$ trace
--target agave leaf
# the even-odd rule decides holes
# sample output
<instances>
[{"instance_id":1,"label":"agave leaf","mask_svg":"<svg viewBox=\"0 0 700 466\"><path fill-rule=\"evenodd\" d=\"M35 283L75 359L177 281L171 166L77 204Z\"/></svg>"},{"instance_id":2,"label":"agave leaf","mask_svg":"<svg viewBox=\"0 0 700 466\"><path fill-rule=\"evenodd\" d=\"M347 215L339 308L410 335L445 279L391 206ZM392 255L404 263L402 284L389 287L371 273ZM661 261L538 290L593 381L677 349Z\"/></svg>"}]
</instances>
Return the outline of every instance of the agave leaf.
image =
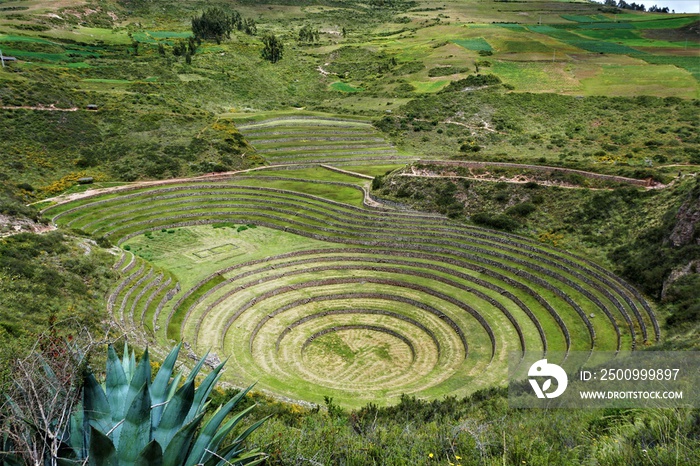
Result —
<instances>
[{"instance_id":1,"label":"agave leaf","mask_svg":"<svg viewBox=\"0 0 700 466\"><path fill-rule=\"evenodd\" d=\"M150 407L151 401L147 384L144 383L129 407L123 423L117 446L119 462L123 464L133 464L142 449L152 440L151 435Z\"/></svg>"},{"instance_id":2,"label":"agave leaf","mask_svg":"<svg viewBox=\"0 0 700 466\"><path fill-rule=\"evenodd\" d=\"M156 375L151 388L151 396L154 407L152 409L152 422L154 427L158 426L160 422L164 407L162 404L167 400L170 379L182 344L178 344L170 353L165 360Z\"/></svg>"},{"instance_id":3,"label":"agave leaf","mask_svg":"<svg viewBox=\"0 0 700 466\"><path fill-rule=\"evenodd\" d=\"M208 374L196 390L193 404L187 418L188 421L204 410L204 405L211 391L218 380L220 372L226 362L223 362ZM195 380L191 373L187 380ZM200 362L204 360L203 357Z\"/></svg>"},{"instance_id":4,"label":"agave leaf","mask_svg":"<svg viewBox=\"0 0 700 466\"><path fill-rule=\"evenodd\" d=\"M89 466L119 466L119 464L115 447L111 440L106 436L91 426L90 435L89 458Z\"/></svg>"},{"instance_id":5,"label":"agave leaf","mask_svg":"<svg viewBox=\"0 0 700 466\"><path fill-rule=\"evenodd\" d=\"M151 369L148 349L147 347L138 364L135 368L134 376L132 380L132 385L135 380L141 380L149 386L151 382ZM139 386L143 384L140 382Z\"/></svg>"},{"instance_id":6,"label":"agave leaf","mask_svg":"<svg viewBox=\"0 0 700 466\"><path fill-rule=\"evenodd\" d=\"M20 457L16 455L12 454L4 453L0 453L0 464L7 466L25 466L25 461Z\"/></svg>"},{"instance_id":7,"label":"agave leaf","mask_svg":"<svg viewBox=\"0 0 700 466\"><path fill-rule=\"evenodd\" d=\"M238 401L236 396L223 406L216 410L216 411L207 424L203 427L196 440L185 465L190 466L201 463L207 460L212 451L216 450L217 445L212 445L212 441L217 435L217 430L226 417L231 411ZM245 415L254 406L251 406L242 413L236 416L240 421L241 414Z\"/></svg>"},{"instance_id":8,"label":"agave leaf","mask_svg":"<svg viewBox=\"0 0 700 466\"><path fill-rule=\"evenodd\" d=\"M266 455L258 450L252 450L241 456L237 456L242 450L236 450L236 446L230 445L217 453L218 456L213 456L203 464L206 466L228 466L231 464L252 466L260 463L266 459Z\"/></svg>"},{"instance_id":9,"label":"agave leaf","mask_svg":"<svg viewBox=\"0 0 700 466\"><path fill-rule=\"evenodd\" d=\"M122 366L112 345L108 346L108 358L106 368L106 394L110 407L113 425L117 425L114 429L111 438L118 439L121 428L118 424L123 418L125 399L126 394L129 387L127 381L123 366Z\"/></svg>"},{"instance_id":10,"label":"agave leaf","mask_svg":"<svg viewBox=\"0 0 700 466\"><path fill-rule=\"evenodd\" d=\"M163 461L163 454L162 449L159 443L155 440L153 440L141 451L133 464L136 466L161 466Z\"/></svg>"},{"instance_id":11,"label":"agave leaf","mask_svg":"<svg viewBox=\"0 0 700 466\"><path fill-rule=\"evenodd\" d=\"M137 367L132 367L132 377L131 377L126 395L123 409L123 413L125 413L136 395L144 384L150 385L150 364L148 350L146 350Z\"/></svg>"},{"instance_id":12,"label":"agave leaf","mask_svg":"<svg viewBox=\"0 0 700 466\"><path fill-rule=\"evenodd\" d=\"M130 372L130 379L133 378L134 372L136 365L135 358L135 354L134 350L132 350L130 356L129 364Z\"/></svg>"},{"instance_id":13,"label":"agave leaf","mask_svg":"<svg viewBox=\"0 0 700 466\"><path fill-rule=\"evenodd\" d=\"M240 465L253 466L261 463L267 459L266 455L264 453L257 451L253 452L249 452L242 456L238 456L234 458L226 458L225 457L226 461L222 461L221 465L226 465L230 464L229 460L234 459L236 465Z\"/></svg>"},{"instance_id":14,"label":"agave leaf","mask_svg":"<svg viewBox=\"0 0 700 466\"><path fill-rule=\"evenodd\" d=\"M194 451L200 444L205 446L202 455L198 458L192 458L196 460L193 464L198 464L206 462L212 455L212 453L217 451L221 443L230 432L256 405L251 406L237 414L217 431L210 429L210 425L214 420L214 416L210 421L203 429L197 439L191 454L198 454Z\"/></svg>"},{"instance_id":15,"label":"agave leaf","mask_svg":"<svg viewBox=\"0 0 700 466\"><path fill-rule=\"evenodd\" d=\"M47 362L44 357L40 357L41 363L46 376L47 380L54 382L58 382L58 378L53 370ZM56 392L56 388L50 384L49 386L49 390L51 394L51 397L55 396Z\"/></svg>"},{"instance_id":16,"label":"agave leaf","mask_svg":"<svg viewBox=\"0 0 700 466\"><path fill-rule=\"evenodd\" d=\"M168 388L168 393L165 400L166 401L171 400L178 388L179 383L182 377L182 373L178 372L173 379L171 383Z\"/></svg>"},{"instance_id":17,"label":"agave leaf","mask_svg":"<svg viewBox=\"0 0 700 466\"><path fill-rule=\"evenodd\" d=\"M85 415L86 413L82 403L78 403L76 406L70 419L70 435L68 441L73 450L78 457L82 458L87 456L88 440L87 436L88 430L88 420Z\"/></svg>"},{"instance_id":18,"label":"agave leaf","mask_svg":"<svg viewBox=\"0 0 700 466\"><path fill-rule=\"evenodd\" d=\"M131 361L129 357L129 354L127 342L125 340L124 345L124 347L122 357L122 367L126 375L128 381L132 380L131 379L131 369L130 365Z\"/></svg>"},{"instance_id":19,"label":"agave leaf","mask_svg":"<svg viewBox=\"0 0 700 466\"><path fill-rule=\"evenodd\" d=\"M163 448L167 448L170 442L178 431L185 423L185 419L189 411L193 401L195 391L194 382L190 381L181 387L174 396L168 403L163 413L162 418L158 427L154 432L154 437Z\"/></svg>"},{"instance_id":20,"label":"agave leaf","mask_svg":"<svg viewBox=\"0 0 700 466\"><path fill-rule=\"evenodd\" d=\"M202 367L207 357L208 357L209 351L207 351L203 357L197 362L191 372L189 373L187 381L194 380L198 374Z\"/></svg>"},{"instance_id":21,"label":"agave leaf","mask_svg":"<svg viewBox=\"0 0 700 466\"><path fill-rule=\"evenodd\" d=\"M84 413L86 418L92 425L105 434L113 427L114 423L113 421L109 402L102 388L95 378L93 374L89 373L85 378L83 395L84 403Z\"/></svg>"},{"instance_id":22,"label":"agave leaf","mask_svg":"<svg viewBox=\"0 0 700 466\"><path fill-rule=\"evenodd\" d=\"M271 415L258 421L252 425L245 431L236 438L233 444L237 446L241 444L249 435L262 425L265 421L271 417Z\"/></svg>"},{"instance_id":23,"label":"agave leaf","mask_svg":"<svg viewBox=\"0 0 700 466\"><path fill-rule=\"evenodd\" d=\"M163 453L163 464L168 465L175 465L182 464L182 459L186 456L192 441L194 435L205 413L201 413L191 421L181 428L175 435Z\"/></svg>"},{"instance_id":24,"label":"agave leaf","mask_svg":"<svg viewBox=\"0 0 700 466\"><path fill-rule=\"evenodd\" d=\"M83 465L84 460L69 459L61 458L56 458L57 466L70 466ZM5 466L14 466L15 464L18 466L23 466L24 464L23 462L17 463L9 463L5 462ZM0 462L2 459L1 454L0 456Z\"/></svg>"}]
</instances>

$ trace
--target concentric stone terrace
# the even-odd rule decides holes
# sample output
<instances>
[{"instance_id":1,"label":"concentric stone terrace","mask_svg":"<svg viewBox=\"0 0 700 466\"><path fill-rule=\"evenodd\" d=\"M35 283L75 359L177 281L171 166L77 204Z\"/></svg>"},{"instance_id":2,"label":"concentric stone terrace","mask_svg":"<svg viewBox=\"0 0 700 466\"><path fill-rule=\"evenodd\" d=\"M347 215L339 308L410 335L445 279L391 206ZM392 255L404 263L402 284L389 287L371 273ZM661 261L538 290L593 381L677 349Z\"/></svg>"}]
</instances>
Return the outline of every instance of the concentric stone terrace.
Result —
<instances>
[{"instance_id":1,"label":"concentric stone terrace","mask_svg":"<svg viewBox=\"0 0 700 466\"><path fill-rule=\"evenodd\" d=\"M408 160L402 155L367 121L315 116L297 116L279 117L239 123L238 127L259 153L268 159L273 164L325 163L344 164L357 164L384 161Z\"/></svg>"},{"instance_id":2,"label":"concentric stone terrace","mask_svg":"<svg viewBox=\"0 0 700 466\"><path fill-rule=\"evenodd\" d=\"M149 334L156 344L166 346L182 338L200 354L211 348L220 358L231 357L225 377L237 384L259 381L261 386L281 395L318 402L326 394L347 405L393 400L403 392L429 396L463 394L505 380L508 352L633 349L660 336L653 310L635 289L597 264L579 256L521 237L463 225L436 216L351 205L293 189L302 182L285 176L269 177L256 175L211 181L196 181L124 190L55 206L45 212L57 223L105 237L127 249L114 268L121 271L122 281L109 297L109 307L116 321ZM314 181L315 189L358 193L355 199L362 200L362 188L350 183Z\"/></svg>"}]
</instances>

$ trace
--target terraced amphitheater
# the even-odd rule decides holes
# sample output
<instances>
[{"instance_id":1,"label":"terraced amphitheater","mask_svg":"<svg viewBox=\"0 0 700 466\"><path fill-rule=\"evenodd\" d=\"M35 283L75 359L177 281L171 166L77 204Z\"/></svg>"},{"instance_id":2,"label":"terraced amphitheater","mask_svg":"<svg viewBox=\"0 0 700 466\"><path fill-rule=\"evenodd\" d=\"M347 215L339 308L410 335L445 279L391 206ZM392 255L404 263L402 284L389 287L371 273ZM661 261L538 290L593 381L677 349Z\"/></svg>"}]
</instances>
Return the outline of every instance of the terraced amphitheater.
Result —
<instances>
[{"instance_id":1,"label":"terraced amphitheater","mask_svg":"<svg viewBox=\"0 0 700 466\"><path fill-rule=\"evenodd\" d=\"M282 165L313 163L354 164L353 165L381 162L409 161L416 158L402 154L390 143L367 121L327 116L297 116L279 116L250 121L246 120L236 123L239 129L260 154L267 158L271 164Z\"/></svg>"},{"instance_id":2,"label":"terraced amphitheater","mask_svg":"<svg viewBox=\"0 0 700 466\"><path fill-rule=\"evenodd\" d=\"M282 396L318 403L327 395L347 406L359 406L371 401L393 402L402 392L431 397L466 394L505 380L510 352L626 351L659 339L659 327L652 308L632 286L588 259L526 238L460 224L439 216L365 205L363 188L349 177L346 181L313 181L252 173L213 180L195 180L148 187L131 187L49 207L44 213L56 223L110 239L125 251L115 266L123 280L107 299L114 321L149 336L155 346L169 347L174 341L184 340L200 355L209 350L228 362L225 379L240 386L257 380L260 387Z\"/></svg>"}]
</instances>

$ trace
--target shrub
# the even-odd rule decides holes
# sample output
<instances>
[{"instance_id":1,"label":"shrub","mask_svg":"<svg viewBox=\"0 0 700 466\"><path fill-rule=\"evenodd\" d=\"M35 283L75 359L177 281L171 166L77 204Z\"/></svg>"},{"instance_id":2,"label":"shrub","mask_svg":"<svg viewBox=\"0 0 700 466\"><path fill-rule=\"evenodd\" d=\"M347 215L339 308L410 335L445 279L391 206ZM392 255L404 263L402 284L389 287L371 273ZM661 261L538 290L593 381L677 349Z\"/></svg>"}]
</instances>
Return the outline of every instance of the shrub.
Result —
<instances>
[{"instance_id":1,"label":"shrub","mask_svg":"<svg viewBox=\"0 0 700 466\"><path fill-rule=\"evenodd\" d=\"M519 227L519 223L511 217L504 215L492 215L484 212L472 215L471 219L475 224L506 231L514 231Z\"/></svg>"},{"instance_id":2,"label":"shrub","mask_svg":"<svg viewBox=\"0 0 700 466\"><path fill-rule=\"evenodd\" d=\"M532 213L537 209L533 203L526 202L524 203L518 204L510 208L506 212L506 214L521 217L526 217Z\"/></svg>"}]
</instances>

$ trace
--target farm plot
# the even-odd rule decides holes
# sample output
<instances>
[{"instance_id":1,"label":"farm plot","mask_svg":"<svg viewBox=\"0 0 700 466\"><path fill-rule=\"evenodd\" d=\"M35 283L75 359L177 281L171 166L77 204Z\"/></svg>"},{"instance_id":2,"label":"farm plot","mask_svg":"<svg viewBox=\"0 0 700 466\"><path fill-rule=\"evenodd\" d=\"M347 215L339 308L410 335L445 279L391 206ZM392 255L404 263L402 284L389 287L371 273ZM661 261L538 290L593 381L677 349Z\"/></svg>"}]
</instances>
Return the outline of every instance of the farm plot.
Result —
<instances>
[{"instance_id":1,"label":"farm plot","mask_svg":"<svg viewBox=\"0 0 700 466\"><path fill-rule=\"evenodd\" d=\"M300 117L282 117L240 124L238 128L261 155L267 158L271 164L330 163L339 164L352 163L357 165L382 161L410 160L398 152L395 147L384 138L382 134L365 121L313 116Z\"/></svg>"},{"instance_id":2,"label":"farm plot","mask_svg":"<svg viewBox=\"0 0 700 466\"><path fill-rule=\"evenodd\" d=\"M372 400L395 401L403 392L432 397L464 394L505 380L509 353L526 351L629 350L659 338L659 327L651 307L635 289L594 262L526 238L467 226L433 215L356 206L296 190L281 188L273 182L284 178L251 175L218 180L197 181L123 191L50 207L44 213L56 223L108 238L126 251L116 266L123 280L108 298L115 321L144 333L159 347L184 339L199 355L210 349L221 358L230 357L226 379L239 385L258 380L262 387L284 396L318 402L331 395L343 405L358 406ZM360 187L348 183L315 180L309 184L360 191Z\"/></svg>"}]
</instances>

